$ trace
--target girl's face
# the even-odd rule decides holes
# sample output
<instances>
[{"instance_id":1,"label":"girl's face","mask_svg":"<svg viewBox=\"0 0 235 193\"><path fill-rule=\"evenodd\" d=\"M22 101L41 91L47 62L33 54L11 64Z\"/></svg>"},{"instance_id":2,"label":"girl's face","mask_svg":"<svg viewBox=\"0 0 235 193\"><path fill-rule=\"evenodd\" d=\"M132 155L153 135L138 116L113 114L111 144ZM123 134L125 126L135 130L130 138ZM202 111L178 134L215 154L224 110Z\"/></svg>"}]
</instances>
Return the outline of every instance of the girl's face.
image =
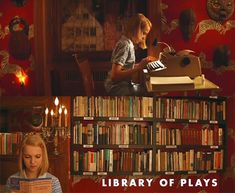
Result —
<instances>
[{"instance_id":1,"label":"girl's face","mask_svg":"<svg viewBox=\"0 0 235 193\"><path fill-rule=\"evenodd\" d=\"M145 41L150 30L150 28L149 27L145 27L145 29L144 30L140 30L140 34L139 39L140 37L140 42Z\"/></svg>"},{"instance_id":2,"label":"girl's face","mask_svg":"<svg viewBox=\"0 0 235 193\"><path fill-rule=\"evenodd\" d=\"M24 164L26 168L26 173L28 173L33 174L37 176L42 163L42 151L41 147L36 146L26 145L23 150L23 158Z\"/></svg>"},{"instance_id":3,"label":"girl's face","mask_svg":"<svg viewBox=\"0 0 235 193\"><path fill-rule=\"evenodd\" d=\"M147 36L150 31L150 27L146 26L143 30L139 30L137 41L137 44L141 45L140 46L140 47L145 48L146 48L146 42Z\"/></svg>"}]
</instances>

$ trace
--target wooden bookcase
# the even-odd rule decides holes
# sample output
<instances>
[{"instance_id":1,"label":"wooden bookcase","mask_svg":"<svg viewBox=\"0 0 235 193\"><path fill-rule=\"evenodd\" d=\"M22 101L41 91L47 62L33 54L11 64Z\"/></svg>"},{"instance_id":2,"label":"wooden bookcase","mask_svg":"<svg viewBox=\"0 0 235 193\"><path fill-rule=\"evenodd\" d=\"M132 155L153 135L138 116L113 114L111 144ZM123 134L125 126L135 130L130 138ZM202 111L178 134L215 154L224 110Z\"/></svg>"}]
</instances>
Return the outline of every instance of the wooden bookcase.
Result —
<instances>
[{"instance_id":1,"label":"wooden bookcase","mask_svg":"<svg viewBox=\"0 0 235 193\"><path fill-rule=\"evenodd\" d=\"M88 97L78 96L73 98L72 110L71 149L71 175L96 175L100 176L113 175L157 175L213 173L217 173L222 171L224 167L226 120L226 98L220 97L143 97Z\"/></svg>"}]
</instances>

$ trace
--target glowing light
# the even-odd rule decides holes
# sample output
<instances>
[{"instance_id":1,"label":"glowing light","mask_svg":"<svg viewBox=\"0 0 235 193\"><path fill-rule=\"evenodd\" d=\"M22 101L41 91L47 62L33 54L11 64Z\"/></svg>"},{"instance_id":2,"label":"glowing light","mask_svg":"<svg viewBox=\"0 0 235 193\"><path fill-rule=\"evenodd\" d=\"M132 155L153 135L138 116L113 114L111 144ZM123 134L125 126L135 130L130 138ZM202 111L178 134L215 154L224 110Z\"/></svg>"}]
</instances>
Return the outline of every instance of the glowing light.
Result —
<instances>
[{"instance_id":1,"label":"glowing light","mask_svg":"<svg viewBox=\"0 0 235 193\"><path fill-rule=\"evenodd\" d=\"M45 114L47 115L49 113L49 109L47 108L46 107Z\"/></svg>"},{"instance_id":2,"label":"glowing light","mask_svg":"<svg viewBox=\"0 0 235 193\"><path fill-rule=\"evenodd\" d=\"M59 103L59 101L58 96L57 98L56 96L54 103L57 107Z\"/></svg>"},{"instance_id":3,"label":"glowing light","mask_svg":"<svg viewBox=\"0 0 235 193\"><path fill-rule=\"evenodd\" d=\"M64 110L64 114L67 115L67 109L65 108Z\"/></svg>"},{"instance_id":4,"label":"glowing light","mask_svg":"<svg viewBox=\"0 0 235 193\"><path fill-rule=\"evenodd\" d=\"M21 85L25 85L27 77L28 77L26 73L22 70L20 72L19 70L16 74L16 78L17 77L19 82Z\"/></svg>"},{"instance_id":5,"label":"glowing light","mask_svg":"<svg viewBox=\"0 0 235 193\"><path fill-rule=\"evenodd\" d=\"M59 114L63 113L62 112L62 108L60 106L59 110Z\"/></svg>"}]
</instances>

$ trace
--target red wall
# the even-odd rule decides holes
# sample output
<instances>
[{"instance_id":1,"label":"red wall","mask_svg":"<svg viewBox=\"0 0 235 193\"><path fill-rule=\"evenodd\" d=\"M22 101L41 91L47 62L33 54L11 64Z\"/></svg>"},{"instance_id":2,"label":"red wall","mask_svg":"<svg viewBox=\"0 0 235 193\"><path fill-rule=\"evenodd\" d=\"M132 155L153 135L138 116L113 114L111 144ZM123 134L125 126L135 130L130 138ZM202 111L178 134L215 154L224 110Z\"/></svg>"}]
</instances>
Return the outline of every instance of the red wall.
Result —
<instances>
[{"instance_id":1,"label":"red wall","mask_svg":"<svg viewBox=\"0 0 235 193\"><path fill-rule=\"evenodd\" d=\"M15 75L11 74L0 74L0 92L3 95L36 95L35 80L35 72L33 69L33 58L32 59L22 60L17 60L10 56L9 59L9 64L15 64L20 66L25 71L28 76L26 83L24 87L21 87ZM8 26L10 21L16 16L22 17L23 18L27 21L29 25L33 25L33 0L28 0L26 1L26 5L23 7L18 7L13 4L11 0L4 0L0 1L0 30L3 31ZM5 50L9 53L9 46L8 46L11 33L8 33L4 38L0 38L0 51ZM33 38L31 38L30 41L33 50ZM3 58L0 54L0 62L2 62ZM33 57L33 53L32 56Z\"/></svg>"},{"instance_id":2,"label":"red wall","mask_svg":"<svg viewBox=\"0 0 235 193\"><path fill-rule=\"evenodd\" d=\"M197 42L195 42L195 37L199 31L198 27L194 32L191 39L188 41L183 40L182 34L178 27L169 34L163 33L161 35L161 40L168 43L177 51L185 49L189 49L195 51L195 55L199 56L203 52L206 56L206 61L211 61L213 56L213 52L216 47L220 45L228 45L231 51L230 56L230 60L233 60L232 65L224 69L214 69L207 66L202 66L203 72L206 78L210 80L222 88L220 93L219 91L219 95L231 96L235 94L235 86L231 86L235 84L235 44L232 40L235 35L235 28L231 28L231 30L228 30L225 34L221 34L215 30L208 30L207 32L200 36ZM163 12L167 19L168 27L173 19L178 19L179 15L182 10L191 8L194 10L196 17L196 25L203 20L211 19L207 16L206 4L206 0L202 0L198 1L194 0L193 1L183 0L171 1L173 0L162 0L162 2L169 6ZM235 20L235 12L231 17L221 25L225 26L228 20Z\"/></svg>"}]
</instances>

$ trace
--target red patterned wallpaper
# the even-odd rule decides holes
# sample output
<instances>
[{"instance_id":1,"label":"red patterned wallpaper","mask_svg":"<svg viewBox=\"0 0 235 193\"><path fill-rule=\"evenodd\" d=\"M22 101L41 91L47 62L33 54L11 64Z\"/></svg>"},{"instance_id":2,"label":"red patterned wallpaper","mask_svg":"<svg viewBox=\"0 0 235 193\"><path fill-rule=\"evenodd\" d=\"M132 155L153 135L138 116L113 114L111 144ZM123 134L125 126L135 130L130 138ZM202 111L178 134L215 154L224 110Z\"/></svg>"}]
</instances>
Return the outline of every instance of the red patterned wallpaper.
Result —
<instances>
[{"instance_id":1,"label":"red patterned wallpaper","mask_svg":"<svg viewBox=\"0 0 235 193\"><path fill-rule=\"evenodd\" d=\"M36 89L34 84L35 82L35 74L33 60L33 38L34 34L33 29L33 0L24 1L27 3L22 7L18 7L10 0L2 0L0 3L0 60L1 64L0 73L0 95L36 95ZM29 25L29 30L28 39L31 46L32 51L30 57L22 60L20 59L15 59L9 52L9 44L11 37L12 39L12 34L9 30L9 23L15 16L19 16L19 17L24 19ZM23 70L27 74L28 78L26 79L25 86L21 86L17 78L15 73L16 73L15 69L20 71ZM15 25L16 31L18 30L24 29L24 25ZM19 38L15 41L15 45L21 46L21 39Z\"/></svg>"},{"instance_id":2,"label":"red patterned wallpaper","mask_svg":"<svg viewBox=\"0 0 235 193\"><path fill-rule=\"evenodd\" d=\"M235 35L235 13L227 20L221 23L215 22L209 18L206 8L206 0L197 1L195 0L192 1L184 0L173 1L169 0L162 0L162 24L163 30L161 34L161 40L167 43L173 47L177 51L185 49L189 49L195 51L195 55L199 56L203 58L202 68L206 78L218 85L221 89L220 95L232 96L235 95L235 87L231 85L235 85L235 45L232 40ZM195 26L195 30L192 35L191 39L187 41L184 40L181 32L177 24L177 21L180 15L181 11L190 8L194 11L196 18ZM213 57L213 50L220 45L227 45L230 50L230 62L228 67L214 68L211 62ZM208 19L211 24L205 25ZM195 38L198 36L198 39Z\"/></svg>"}]
</instances>

